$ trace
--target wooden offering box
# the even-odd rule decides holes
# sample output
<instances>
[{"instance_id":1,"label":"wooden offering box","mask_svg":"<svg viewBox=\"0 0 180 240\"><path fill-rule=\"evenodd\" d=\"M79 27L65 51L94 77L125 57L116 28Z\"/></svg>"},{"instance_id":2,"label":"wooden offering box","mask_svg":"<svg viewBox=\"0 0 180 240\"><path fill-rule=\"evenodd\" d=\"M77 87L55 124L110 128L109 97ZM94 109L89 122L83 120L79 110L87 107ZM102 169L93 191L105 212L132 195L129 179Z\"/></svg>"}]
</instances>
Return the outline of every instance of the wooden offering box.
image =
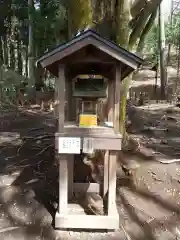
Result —
<instances>
[{"instance_id":1,"label":"wooden offering box","mask_svg":"<svg viewBox=\"0 0 180 240\"><path fill-rule=\"evenodd\" d=\"M55 137L56 148L59 165L59 207L55 217L55 228L91 229L115 229L119 228L119 216L116 207L116 162L117 154L121 149L121 141L122 137L119 131L120 88L122 80L142 64L142 59L111 42L105 39L92 30L87 30L70 41L64 44L59 46L52 51L46 54L37 61L37 66L46 68L57 77L55 92L55 101L56 105L54 113L58 121L58 128ZM77 121L77 113L79 113L79 103L85 96L74 95L74 84L73 79L82 74L97 75L101 75L107 80L106 91L103 90L103 99L97 97L96 101L102 106L96 109L102 109L97 114L101 120L99 126L87 127L80 127ZM97 150L104 150L104 175L102 183L94 182L74 182L74 167L76 156L88 153L88 152ZM87 215L80 204L70 204L69 200L73 198L74 193L83 193L84 195L92 193L98 193L103 199L107 198L106 210L103 215ZM87 96L93 97L87 89Z\"/></svg>"}]
</instances>

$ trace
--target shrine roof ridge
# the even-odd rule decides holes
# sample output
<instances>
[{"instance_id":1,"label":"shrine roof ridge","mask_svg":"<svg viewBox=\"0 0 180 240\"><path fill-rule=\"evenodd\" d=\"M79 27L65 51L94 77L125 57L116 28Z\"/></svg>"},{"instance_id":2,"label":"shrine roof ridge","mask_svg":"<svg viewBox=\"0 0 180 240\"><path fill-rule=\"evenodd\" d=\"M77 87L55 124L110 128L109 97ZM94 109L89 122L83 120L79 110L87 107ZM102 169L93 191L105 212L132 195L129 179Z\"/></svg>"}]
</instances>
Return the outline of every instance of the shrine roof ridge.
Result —
<instances>
[{"instance_id":1,"label":"shrine roof ridge","mask_svg":"<svg viewBox=\"0 0 180 240\"><path fill-rule=\"evenodd\" d=\"M107 46L116 51L120 55L126 56L127 57L132 61L136 62L139 66L143 64L144 60L135 54L121 47L120 46L104 37L103 37L98 33L91 29L89 29L85 31L74 37L69 41L61 44L54 48L53 50L49 51L46 53L36 61L36 65L44 60L49 58L58 53L59 52L61 52L66 49L70 47L74 44L89 37L91 37L98 41L99 42Z\"/></svg>"}]
</instances>

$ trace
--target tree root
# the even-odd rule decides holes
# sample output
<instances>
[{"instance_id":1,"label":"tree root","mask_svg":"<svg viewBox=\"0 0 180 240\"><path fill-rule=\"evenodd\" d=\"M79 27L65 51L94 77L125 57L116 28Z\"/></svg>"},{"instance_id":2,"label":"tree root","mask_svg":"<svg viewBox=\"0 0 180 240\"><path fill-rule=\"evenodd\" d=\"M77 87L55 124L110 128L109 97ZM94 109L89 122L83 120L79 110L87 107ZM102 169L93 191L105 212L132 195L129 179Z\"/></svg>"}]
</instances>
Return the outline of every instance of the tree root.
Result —
<instances>
[{"instance_id":1,"label":"tree root","mask_svg":"<svg viewBox=\"0 0 180 240\"><path fill-rule=\"evenodd\" d=\"M127 152L127 151L130 152L135 153L139 151L140 149L140 142L136 139L131 136L130 136L126 133L125 132L122 142L122 151Z\"/></svg>"}]
</instances>

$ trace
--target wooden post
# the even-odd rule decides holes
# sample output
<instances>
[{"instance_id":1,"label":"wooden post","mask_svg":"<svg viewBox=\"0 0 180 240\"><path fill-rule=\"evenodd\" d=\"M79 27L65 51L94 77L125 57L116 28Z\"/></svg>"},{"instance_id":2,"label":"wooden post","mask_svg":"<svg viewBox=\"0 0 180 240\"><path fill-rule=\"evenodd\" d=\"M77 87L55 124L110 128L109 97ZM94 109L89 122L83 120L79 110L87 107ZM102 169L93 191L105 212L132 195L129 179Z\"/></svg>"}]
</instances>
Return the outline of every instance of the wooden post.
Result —
<instances>
[{"instance_id":1,"label":"wooden post","mask_svg":"<svg viewBox=\"0 0 180 240\"><path fill-rule=\"evenodd\" d=\"M120 88L121 80L120 82L121 76L121 68L120 64L117 64L115 74L116 72L115 77L115 84L114 99L115 99L114 102L114 128L116 132L119 132L120 131L119 126L120 128L120 113L119 115L120 111Z\"/></svg>"},{"instance_id":2,"label":"wooden post","mask_svg":"<svg viewBox=\"0 0 180 240\"><path fill-rule=\"evenodd\" d=\"M58 87L58 91L59 107L58 109L59 113L59 126L58 128L59 132L63 132L64 130L64 122L65 118L64 114L65 102L65 69L64 65L60 65L59 68L59 77L58 81L59 81Z\"/></svg>"},{"instance_id":3,"label":"wooden post","mask_svg":"<svg viewBox=\"0 0 180 240\"><path fill-rule=\"evenodd\" d=\"M62 214L67 214L68 204L68 166L67 155L61 155L59 159L59 213Z\"/></svg>"},{"instance_id":4,"label":"wooden post","mask_svg":"<svg viewBox=\"0 0 180 240\"><path fill-rule=\"evenodd\" d=\"M103 189L103 197L105 197L107 193L108 189L108 185L109 175L108 177L109 173L108 171L109 167L109 151L106 151L104 157L104 174Z\"/></svg>"},{"instance_id":5,"label":"wooden post","mask_svg":"<svg viewBox=\"0 0 180 240\"><path fill-rule=\"evenodd\" d=\"M116 165L117 157L118 155L116 151L109 151L109 159L108 168L109 172L108 175L109 179L108 180L109 185L108 190L108 215L112 215L116 214ZM121 68L120 64L117 64L116 66L115 73L114 92L114 123L113 121L114 128L117 133L121 130L119 129L120 123L119 125L120 118L120 114L119 116L120 110L120 86L121 80L120 82L121 76Z\"/></svg>"},{"instance_id":6,"label":"wooden post","mask_svg":"<svg viewBox=\"0 0 180 240\"><path fill-rule=\"evenodd\" d=\"M109 178L108 197L108 215L115 215L116 213L116 163L117 155L116 151L110 151L109 160Z\"/></svg>"},{"instance_id":7,"label":"wooden post","mask_svg":"<svg viewBox=\"0 0 180 240\"><path fill-rule=\"evenodd\" d=\"M65 84L66 87L65 92L66 93L65 96L66 101L65 106L65 121L70 122L68 121L72 121L73 118L72 113L72 80L70 75L67 70L65 75L66 79ZM74 189L73 190L74 182L74 155L67 154L66 156L68 163L68 198L72 198Z\"/></svg>"},{"instance_id":8,"label":"wooden post","mask_svg":"<svg viewBox=\"0 0 180 240\"><path fill-rule=\"evenodd\" d=\"M114 81L112 81L112 79L108 81L108 121L110 122L114 122Z\"/></svg>"},{"instance_id":9,"label":"wooden post","mask_svg":"<svg viewBox=\"0 0 180 240\"><path fill-rule=\"evenodd\" d=\"M65 82L66 86L66 118L68 119L66 119L68 122L73 120L72 106L73 102L72 104L73 100L72 95L72 80L70 75L67 71L66 74L66 84Z\"/></svg>"},{"instance_id":10,"label":"wooden post","mask_svg":"<svg viewBox=\"0 0 180 240\"><path fill-rule=\"evenodd\" d=\"M73 189L74 185L74 155L67 155L69 156L65 155L68 157L68 197L71 198L72 198L74 190L74 187Z\"/></svg>"},{"instance_id":11,"label":"wooden post","mask_svg":"<svg viewBox=\"0 0 180 240\"><path fill-rule=\"evenodd\" d=\"M59 155L59 213L62 214L67 213L68 195L68 165L67 156L65 155ZM65 76L64 72L65 70L63 65L60 65L59 68L59 77L58 82L59 80L58 89L59 109L58 107L59 119L58 130L61 134L64 130L64 122L65 116L64 112L65 102Z\"/></svg>"},{"instance_id":12,"label":"wooden post","mask_svg":"<svg viewBox=\"0 0 180 240\"><path fill-rule=\"evenodd\" d=\"M70 114L71 118L71 121L76 121L77 111L77 98L72 97L73 90L74 78L72 81L72 76L69 77L71 77L70 81L69 86L71 93L70 91L71 97L70 95L71 99L70 97L71 112Z\"/></svg>"},{"instance_id":13,"label":"wooden post","mask_svg":"<svg viewBox=\"0 0 180 240\"><path fill-rule=\"evenodd\" d=\"M59 81L57 79L57 82L55 82L55 86L54 97L54 117L57 118L58 118L58 109L59 105L58 92Z\"/></svg>"}]
</instances>

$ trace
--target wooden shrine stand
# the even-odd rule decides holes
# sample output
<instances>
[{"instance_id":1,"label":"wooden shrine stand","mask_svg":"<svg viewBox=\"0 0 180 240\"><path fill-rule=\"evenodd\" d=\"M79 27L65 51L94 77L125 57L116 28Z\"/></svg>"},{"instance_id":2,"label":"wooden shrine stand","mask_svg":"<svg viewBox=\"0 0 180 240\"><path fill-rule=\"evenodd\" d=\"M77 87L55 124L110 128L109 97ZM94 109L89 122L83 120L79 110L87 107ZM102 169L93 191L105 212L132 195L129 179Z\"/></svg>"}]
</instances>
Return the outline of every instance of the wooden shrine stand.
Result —
<instances>
[{"instance_id":1,"label":"wooden shrine stand","mask_svg":"<svg viewBox=\"0 0 180 240\"><path fill-rule=\"evenodd\" d=\"M56 89L55 98L56 102L55 115L58 120L58 130L55 135L56 149L58 153L59 165L59 207L55 217L55 228L90 229L109 229L113 230L119 228L119 217L116 206L116 168L117 154L121 149L121 135L119 131L120 87L121 81L124 78L135 69L137 69L142 62L140 58L129 52L121 48L115 44L103 38L92 30L89 30L76 37L66 44L61 45L51 52L46 54L37 61L37 64L47 69L53 74L59 78L56 82ZM72 96L72 79L79 74L100 74L108 79L107 94L107 103L104 109L104 117L106 121L114 123L112 128L103 125L91 128L85 127L79 127L76 122L77 102ZM75 152L62 153L59 148L59 142L61 138L79 139L79 144L76 148L83 148L84 143L88 138L93 139L93 149L105 150L104 165L104 180L102 184L94 183L82 183L74 182L74 156ZM76 204L67 204L75 192L97 192L103 197L108 196L107 211L104 215L86 215L80 205Z\"/></svg>"}]
</instances>

